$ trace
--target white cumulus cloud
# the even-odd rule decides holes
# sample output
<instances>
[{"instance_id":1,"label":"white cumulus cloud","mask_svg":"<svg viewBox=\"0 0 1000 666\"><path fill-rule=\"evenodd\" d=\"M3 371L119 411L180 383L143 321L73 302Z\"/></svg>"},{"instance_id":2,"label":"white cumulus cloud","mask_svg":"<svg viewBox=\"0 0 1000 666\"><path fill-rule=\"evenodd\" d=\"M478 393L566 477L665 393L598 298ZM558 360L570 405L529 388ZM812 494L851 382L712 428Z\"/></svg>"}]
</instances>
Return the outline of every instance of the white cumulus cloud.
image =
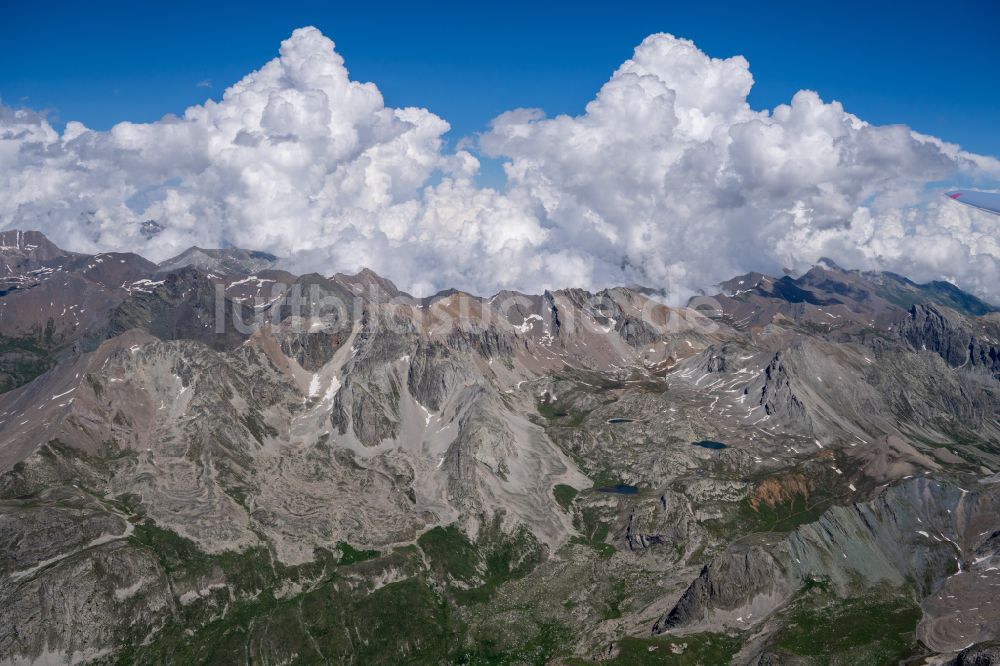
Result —
<instances>
[{"instance_id":1,"label":"white cumulus cloud","mask_svg":"<svg viewBox=\"0 0 1000 666\"><path fill-rule=\"evenodd\" d=\"M479 163L470 151L446 149L447 122L423 108L387 108L375 84L352 81L332 42L314 28L303 28L282 43L279 56L225 91L223 98L149 124L122 123L103 133L70 121L60 135L37 113L0 106L0 228L37 228L71 250L128 249L160 260L191 246L242 246L283 255L291 269L329 273L368 266L420 295L451 286L488 294L501 288L598 287L633 281L665 289L676 299L741 271L803 269L824 255L850 267L892 269L918 279L944 277L1000 301L1000 247L994 231L997 220L942 199L943 185L1000 180L1000 162L899 126L873 126L807 90L772 111L751 110L746 98L754 81L745 58L712 59L690 42L663 34L649 36L617 70L580 115L548 117L540 110L520 109L501 114L479 138L479 150L504 160L507 182L501 191L475 185ZM147 238L141 222L155 219L165 230Z\"/></svg>"}]
</instances>

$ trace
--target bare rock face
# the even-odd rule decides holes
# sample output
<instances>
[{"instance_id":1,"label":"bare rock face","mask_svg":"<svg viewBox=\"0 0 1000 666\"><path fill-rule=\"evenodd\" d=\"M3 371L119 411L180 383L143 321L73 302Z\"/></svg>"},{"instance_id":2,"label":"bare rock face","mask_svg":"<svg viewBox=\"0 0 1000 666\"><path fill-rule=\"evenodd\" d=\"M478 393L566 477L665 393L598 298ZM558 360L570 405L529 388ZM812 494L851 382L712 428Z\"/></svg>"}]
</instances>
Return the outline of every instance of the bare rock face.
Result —
<instances>
[{"instance_id":1,"label":"bare rock face","mask_svg":"<svg viewBox=\"0 0 1000 666\"><path fill-rule=\"evenodd\" d=\"M625 536L625 540L630 550L658 549L662 546L673 546L683 553L693 550L695 531L683 497L669 492L665 492L657 498L638 503L629 513Z\"/></svg>"},{"instance_id":2,"label":"bare rock face","mask_svg":"<svg viewBox=\"0 0 1000 666\"><path fill-rule=\"evenodd\" d=\"M272 333L279 342L284 356L294 359L301 368L313 373L330 363L334 355L351 336L355 317L352 296L337 283L317 275L309 275L295 280L282 291L263 302L272 304L277 321Z\"/></svg>"},{"instance_id":3,"label":"bare rock face","mask_svg":"<svg viewBox=\"0 0 1000 666\"><path fill-rule=\"evenodd\" d=\"M979 369L995 377L1000 376L1000 346L995 342L1000 331L991 321L987 320L976 330L955 313L937 306L913 305L898 332L899 336L916 349L931 351L937 354L952 367L967 367L971 369Z\"/></svg>"},{"instance_id":4,"label":"bare rock face","mask_svg":"<svg viewBox=\"0 0 1000 666\"><path fill-rule=\"evenodd\" d=\"M219 292L212 280L200 272L189 268L170 274L147 290L136 290L111 313L106 337L114 337L126 331L139 328L163 340L187 339L197 341L219 350L234 349L249 336L242 322L253 322L253 311L245 305L229 302L219 297Z\"/></svg>"},{"instance_id":5,"label":"bare rock face","mask_svg":"<svg viewBox=\"0 0 1000 666\"><path fill-rule=\"evenodd\" d=\"M0 663L477 663L558 663L569 658L681 654L697 663L809 663L808 645L830 638L794 634L820 616L853 628L867 607L908 622L898 633L857 637L865 653L989 663L1000 626L993 600L1000 564L1000 386L997 382L995 309L943 283L915 284L899 276L848 271L826 262L798 278L746 275L727 282L711 307L670 308L648 289L562 290L533 295L504 292L485 299L453 290L415 299L376 274L296 276L276 269L274 256L239 250L191 250L161 265L128 254L79 255L61 251L37 234L4 231L0 244L7 265L0 279L0 547Z\"/></svg>"},{"instance_id":6,"label":"bare rock face","mask_svg":"<svg viewBox=\"0 0 1000 666\"><path fill-rule=\"evenodd\" d=\"M1000 642L994 641L971 646L961 651L949 664L949 666L994 666L1000 663Z\"/></svg>"},{"instance_id":7,"label":"bare rock face","mask_svg":"<svg viewBox=\"0 0 1000 666\"><path fill-rule=\"evenodd\" d=\"M6 601L0 609L0 620L8 629L1 640L0 653L7 655L33 655L39 658L89 660L108 652L110 646L146 637L158 630L162 612L172 604L167 582L153 554L131 548L127 540L134 527L87 494L75 489L52 488L41 493L36 501L4 500L0 538L8 558L4 564L4 578L0 585L0 594Z\"/></svg>"},{"instance_id":8,"label":"bare rock face","mask_svg":"<svg viewBox=\"0 0 1000 666\"><path fill-rule=\"evenodd\" d=\"M759 404L764 408L764 412L768 415L778 415L793 419L803 419L806 415L806 410L800 399L795 394L787 370L780 353L777 353L764 371L765 380L760 390Z\"/></svg>"},{"instance_id":9,"label":"bare rock face","mask_svg":"<svg viewBox=\"0 0 1000 666\"><path fill-rule=\"evenodd\" d=\"M417 402L433 412L438 412L446 402L448 397L460 386L467 371L451 352L451 347L440 343L432 342L428 344L419 344L415 350L410 362L407 378L407 388Z\"/></svg>"},{"instance_id":10,"label":"bare rock face","mask_svg":"<svg viewBox=\"0 0 1000 666\"><path fill-rule=\"evenodd\" d=\"M924 616L918 631L924 644L946 653L968 644L966 639L987 640L1000 635L997 611L978 613L980 601L985 607L993 604L989 585L1000 580L995 569L984 564L998 554L985 537L1000 527L996 511L1000 501L1000 494L995 487L973 493L922 475L884 491L871 502L829 509L814 523L801 526L785 538L754 546L736 545L706 566L672 609L654 626L654 631L711 626L753 626L790 602L807 581L822 580L844 598L863 596L869 586L897 589L913 585L913 592L924 599ZM978 591L962 588L962 595L947 594L971 581ZM957 612L956 605L977 607L972 611Z\"/></svg>"},{"instance_id":11,"label":"bare rock face","mask_svg":"<svg viewBox=\"0 0 1000 666\"><path fill-rule=\"evenodd\" d=\"M4 276L17 275L36 269L54 260L72 258L74 254L62 250L54 244L43 234L37 231L6 230L0 232L0 252L4 259L4 264L1 268Z\"/></svg>"},{"instance_id":12,"label":"bare rock face","mask_svg":"<svg viewBox=\"0 0 1000 666\"><path fill-rule=\"evenodd\" d=\"M738 626L750 620L756 612L758 617L767 614L789 595L792 590L779 563L765 549L757 547L735 549L714 560L703 568L701 573L667 615L652 628L655 633L677 628L704 625Z\"/></svg>"},{"instance_id":13,"label":"bare rock face","mask_svg":"<svg viewBox=\"0 0 1000 666\"><path fill-rule=\"evenodd\" d=\"M0 611L0 621L13 632L6 636L1 650L8 655L30 655L40 659L88 661L109 653L111 647L126 642L141 641L155 633L162 621L161 614L172 602L166 579L152 554L134 550L119 541L91 548L84 554L63 559L46 567L44 572L4 584L0 592L7 601Z\"/></svg>"}]
</instances>

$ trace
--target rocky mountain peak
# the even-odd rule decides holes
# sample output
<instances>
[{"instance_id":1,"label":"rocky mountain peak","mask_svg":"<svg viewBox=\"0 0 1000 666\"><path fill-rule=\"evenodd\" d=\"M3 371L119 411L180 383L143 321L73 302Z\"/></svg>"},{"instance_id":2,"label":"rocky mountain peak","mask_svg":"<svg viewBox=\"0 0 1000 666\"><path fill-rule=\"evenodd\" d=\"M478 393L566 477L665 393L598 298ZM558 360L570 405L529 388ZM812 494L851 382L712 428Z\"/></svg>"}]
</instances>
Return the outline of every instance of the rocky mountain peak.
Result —
<instances>
[{"instance_id":1,"label":"rocky mountain peak","mask_svg":"<svg viewBox=\"0 0 1000 666\"><path fill-rule=\"evenodd\" d=\"M158 264L158 272L167 273L189 266L193 266L201 270L225 275L230 274L243 275L257 273L274 267L278 259L275 255L260 251L236 248L214 249L205 249L197 247L191 247L175 257L163 261Z\"/></svg>"},{"instance_id":2,"label":"rocky mountain peak","mask_svg":"<svg viewBox=\"0 0 1000 666\"><path fill-rule=\"evenodd\" d=\"M399 290L390 280L383 278L369 268L363 268L359 273L352 275L338 273L334 275L333 279L348 289L351 293L369 300L385 302L384 301L410 295Z\"/></svg>"},{"instance_id":3,"label":"rocky mountain peak","mask_svg":"<svg viewBox=\"0 0 1000 666\"><path fill-rule=\"evenodd\" d=\"M944 659L969 645L1000 639L992 591L1000 582L1000 317L992 307L950 285L821 265L798 277L751 273L723 283L711 308L668 307L641 288L560 289L533 296L510 291L483 298L456 290L415 299L375 273L299 276L273 268L274 257L241 250L191 250L158 266L130 253L60 254L29 233L0 236L13 271L0 282L0 544L0 626L15 628L0 638L0 661L96 660L148 663L213 661L221 648L255 662L472 663L481 657L502 663L685 656L695 663L800 663L812 643L851 631L865 654ZM893 622L893 631L859 631L873 622ZM852 664L854 644L836 660Z\"/></svg>"}]
</instances>

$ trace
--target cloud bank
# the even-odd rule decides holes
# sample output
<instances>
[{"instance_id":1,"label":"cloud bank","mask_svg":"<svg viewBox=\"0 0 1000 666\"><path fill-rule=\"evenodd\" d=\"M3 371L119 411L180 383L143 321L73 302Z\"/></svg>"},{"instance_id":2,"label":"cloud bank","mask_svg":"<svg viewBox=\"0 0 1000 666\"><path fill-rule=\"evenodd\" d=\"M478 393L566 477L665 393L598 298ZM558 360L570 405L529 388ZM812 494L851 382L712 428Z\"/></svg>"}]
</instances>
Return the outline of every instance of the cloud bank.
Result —
<instances>
[{"instance_id":1,"label":"cloud bank","mask_svg":"<svg viewBox=\"0 0 1000 666\"><path fill-rule=\"evenodd\" d=\"M71 121L60 134L37 112L0 106L0 228L39 228L64 247L81 251L130 250L161 260L194 245L213 247L233 245L278 253L293 270L327 273L370 267L420 296L451 286L487 295L505 287L531 291L564 286L598 287L635 282L663 289L675 300L746 270L804 269L824 255L848 267L892 269L918 279L944 278L1000 302L1000 243L994 218L947 201L939 195L947 186L1000 181L1000 162L900 126L873 126L807 90L771 111L750 109L746 98L754 81L745 58L712 59L689 41L661 33L646 38L578 116L547 117L540 109L516 109L500 115L478 138L478 151L503 160L508 183L500 190L476 186L479 162L472 152L447 148L448 122L423 108L388 108L375 84L352 81L332 42L314 28L302 28L282 43L279 56L226 90L222 98L148 124L121 123L102 133Z\"/></svg>"}]
</instances>

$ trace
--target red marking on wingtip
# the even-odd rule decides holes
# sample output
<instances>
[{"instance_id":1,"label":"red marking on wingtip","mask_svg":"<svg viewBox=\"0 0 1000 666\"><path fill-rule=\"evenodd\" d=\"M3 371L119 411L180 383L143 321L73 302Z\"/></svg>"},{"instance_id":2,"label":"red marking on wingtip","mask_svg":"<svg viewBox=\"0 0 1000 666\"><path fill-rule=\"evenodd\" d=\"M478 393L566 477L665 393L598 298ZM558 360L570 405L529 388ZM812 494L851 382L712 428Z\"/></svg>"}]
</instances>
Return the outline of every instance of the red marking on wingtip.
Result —
<instances>
[{"instance_id":1,"label":"red marking on wingtip","mask_svg":"<svg viewBox=\"0 0 1000 666\"><path fill-rule=\"evenodd\" d=\"M950 199L958 199L964 193L960 192L958 192L948 195Z\"/></svg>"}]
</instances>

